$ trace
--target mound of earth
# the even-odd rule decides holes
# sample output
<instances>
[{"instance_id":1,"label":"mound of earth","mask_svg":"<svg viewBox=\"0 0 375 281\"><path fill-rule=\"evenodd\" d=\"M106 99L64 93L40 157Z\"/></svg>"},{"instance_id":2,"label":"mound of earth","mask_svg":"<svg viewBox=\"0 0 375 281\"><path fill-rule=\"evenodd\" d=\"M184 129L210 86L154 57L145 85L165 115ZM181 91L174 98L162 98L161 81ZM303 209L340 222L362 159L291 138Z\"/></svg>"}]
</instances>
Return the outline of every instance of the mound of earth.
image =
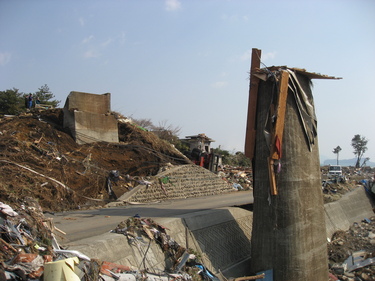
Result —
<instances>
[{"instance_id":1,"label":"mound of earth","mask_svg":"<svg viewBox=\"0 0 375 281\"><path fill-rule=\"evenodd\" d=\"M167 165L178 165L192 163L170 144L160 139L154 134L129 123L119 123L119 143L113 143L102 142L78 145L69 133L63 127L63 111L59 109L37 111L22 115L0 118L0 201L15 206L22 204L23 198L30 197L36 198L44 211L58 211L104 205L109 199L106 184L107 177L111 170L117 170L121 176L129 175L133 179L145 179L156 174L162 168ZM114 192L120 194L127 191L127 186L121 186L114 187ZM129 182L128 187L133 183Z\"/></svg>"}]
</instances>

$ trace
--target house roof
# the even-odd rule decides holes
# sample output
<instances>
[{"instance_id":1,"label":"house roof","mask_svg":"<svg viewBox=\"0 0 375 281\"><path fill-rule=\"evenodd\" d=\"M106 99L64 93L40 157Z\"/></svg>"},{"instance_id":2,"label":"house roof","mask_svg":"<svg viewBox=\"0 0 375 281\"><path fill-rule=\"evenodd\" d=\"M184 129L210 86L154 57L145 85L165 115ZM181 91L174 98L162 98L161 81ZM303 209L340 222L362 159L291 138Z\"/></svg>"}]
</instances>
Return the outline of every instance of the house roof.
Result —
<instances>
[{"instance_id":1,"label":"house roof","mask_svg":"<svg viewBox=\"0 0 375 281\"><path fill-rule=\"evenodd\" d=\"M214 142L215 142L214 140L208 137L203 133L200 134L191 136L186 136L186 140L190 141L189 140L201 139L205 141Z\"/></svg>"}]
</instances>

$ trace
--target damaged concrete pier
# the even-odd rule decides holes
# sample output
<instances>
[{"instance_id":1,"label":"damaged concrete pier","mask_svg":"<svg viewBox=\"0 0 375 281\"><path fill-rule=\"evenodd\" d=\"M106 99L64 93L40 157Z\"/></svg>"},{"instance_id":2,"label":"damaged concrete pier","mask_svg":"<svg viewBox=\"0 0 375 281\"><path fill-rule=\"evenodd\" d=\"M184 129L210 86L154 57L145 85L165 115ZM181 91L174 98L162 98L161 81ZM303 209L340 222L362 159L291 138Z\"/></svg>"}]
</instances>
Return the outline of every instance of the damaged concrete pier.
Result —
<instances>
[{"instance_id":1,"label":"damaged concrete pier","mask_svg":"<svg viewBox=\"0 0 375 281\"><path fill-rule=\"evenodd\" d=\"M311 86L311 79L335 79L337 78L308 72L304 69L275 66L260 70L261 60L261 51L253 48L251 64L247 132L246 136L245 153L253 162L254 186L254 219L252 239L252 258L251 267L254 272L272 270L274 281L292 281L303 280L307 281L324 280L328 277L328 262L326 252L327 247L325 233L323 200L322 196L317 133L317 123Z\"/></svg>"}]
</instances>

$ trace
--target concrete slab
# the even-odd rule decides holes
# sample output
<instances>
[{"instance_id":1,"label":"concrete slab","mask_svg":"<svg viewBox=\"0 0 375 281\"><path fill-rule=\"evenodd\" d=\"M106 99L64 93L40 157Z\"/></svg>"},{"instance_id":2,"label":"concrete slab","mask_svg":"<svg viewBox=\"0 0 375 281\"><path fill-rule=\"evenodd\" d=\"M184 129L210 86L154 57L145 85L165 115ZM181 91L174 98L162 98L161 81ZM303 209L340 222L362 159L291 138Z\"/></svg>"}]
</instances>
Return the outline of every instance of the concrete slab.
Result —
<instances>
[{"instance_id":1,"label":"concrete slab","mask_svg":"<svg viewBox=\"0 0 375 281\"><path fill-rule=\"evenodd\" d=\"M371 199L368 195L363 187L360 186L352 191L344 195L340 200L333 202L325 204L325 211L326 219L325 219L327 231L327 238L331 238L333 233L339 230L346 230L355 222L359 222L366 218L374 217L373 204Z\"/></svg>"},{"instance_id":2,"label":"concrete slab","mask_svg":"<svg viewBox=\"0 0 375 281\"><path fill-rule=\"evenodd\" d=\"M220 270L224 275L238 272L244 275L251 273L247 271L250 252L250 240L251 234L252 212L243 209L231 207L233 208L223 208L199 212L178 218L153 218L153 220L167 228L167 232L177 243L186 248L190 248L201 255L203 261L206 267L214 273L220 275ZM162 271L165 266L165 257L159 246L154 242L144 238L145 243L138 243L131 246L124 235L111 233L104 233L106 234L69 243L69 249L77 250L92 258L118 263L131 266L135 268L143 268L144 256L146 250L148 247L146 266Z\"/></svg>"}]
</instances>

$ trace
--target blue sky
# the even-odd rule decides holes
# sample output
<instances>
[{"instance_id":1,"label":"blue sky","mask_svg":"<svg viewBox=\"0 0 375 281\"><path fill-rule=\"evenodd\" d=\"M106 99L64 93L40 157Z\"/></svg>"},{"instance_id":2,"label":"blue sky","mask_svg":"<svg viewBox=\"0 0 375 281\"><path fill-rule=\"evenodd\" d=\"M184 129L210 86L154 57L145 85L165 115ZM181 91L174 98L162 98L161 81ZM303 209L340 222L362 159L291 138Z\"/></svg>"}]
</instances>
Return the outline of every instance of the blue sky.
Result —
<instances>
[{"instance_id":1,"label":"blue sky","mask_svg":"<svg viewBox=\"0 0 375 281\"><path fill-rule=\"evenodd\" d=\"M215 140L213 147L219 146L232 152L244 150L249 83L248 79L251 49L258 48L262 50L262 61L266 66L279 65L304 68L309 71L344 78L340 80L314 80L313 92L318 123L318 135L321 159L336 158L332 151L338 144L342 148L340 159L354 158L351 140L356 133L368 138L368 150L365 155L375 162L375 95L373 83L375 76L375 1L369 0L282 1L176 0L146 0L142 1L104 0L59 1L55 0L0 0L0 90L16 88L23 92L33 92L46 83L63 107L67 96L72 90L101 94L109 92L112 96L112 110L137 119L151 119L155 125L166 122L172 126L181 128L180 137L203 133Z\"/></svg>"}]
</instances>

